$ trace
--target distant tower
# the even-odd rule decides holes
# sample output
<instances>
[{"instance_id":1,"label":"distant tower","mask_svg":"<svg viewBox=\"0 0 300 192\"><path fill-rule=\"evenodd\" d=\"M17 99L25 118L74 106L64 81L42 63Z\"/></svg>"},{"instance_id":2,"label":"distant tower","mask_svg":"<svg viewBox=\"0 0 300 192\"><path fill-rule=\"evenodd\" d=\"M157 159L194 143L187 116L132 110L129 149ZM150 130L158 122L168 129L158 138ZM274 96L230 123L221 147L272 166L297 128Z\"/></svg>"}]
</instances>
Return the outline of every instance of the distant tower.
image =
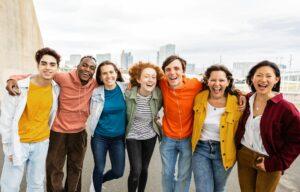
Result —
<instances>
[{"instance_id":1,"label":"distant tower","mask_svg":"<svg viewBox=\"0 0 300 192\"><path fill-rule=\"evenodd\" d=\"M127 70L133 63L133 54L132 56L131 52L126 52L123 50L121 54L121 67L123 70Z\"/></svg>"},{"instance_id":2,"label":"distant tower","mask_svg":"<svg viewBox=\"0 0 300 192\"><path fill-rule=\"evenodd\" d=\"M175 53L175 44L166 44L168 45L161 46L158 53L157 52L157 57L158 65L162 65L163 62L168 56L176 54Z\"/></svg>"}]
</instances>

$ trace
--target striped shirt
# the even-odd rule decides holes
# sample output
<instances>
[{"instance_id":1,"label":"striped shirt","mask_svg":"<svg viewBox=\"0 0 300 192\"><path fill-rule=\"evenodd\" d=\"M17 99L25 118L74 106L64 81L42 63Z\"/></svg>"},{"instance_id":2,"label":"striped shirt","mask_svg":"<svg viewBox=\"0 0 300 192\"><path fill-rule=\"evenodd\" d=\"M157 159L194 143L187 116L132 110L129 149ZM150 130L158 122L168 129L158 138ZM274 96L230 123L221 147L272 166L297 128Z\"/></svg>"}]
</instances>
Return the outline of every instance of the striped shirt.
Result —
<instances>
[{"instance_id":1,"label":"striped shirt","mask_svg":"<svg viewBox=\"0 0 300 192\"><path fill-rule=\"evenodd\" d=\"M137 101L136 110L134 116L132 127L129 132L127 136L127 139L131 139L142 140L153 138L156 134L154 130L153 129L153 125L152 116L149 103L152 96L150 95L146 97L142 96L139 94L137 94L136 103Z\"/></svg>"}]
</instances>

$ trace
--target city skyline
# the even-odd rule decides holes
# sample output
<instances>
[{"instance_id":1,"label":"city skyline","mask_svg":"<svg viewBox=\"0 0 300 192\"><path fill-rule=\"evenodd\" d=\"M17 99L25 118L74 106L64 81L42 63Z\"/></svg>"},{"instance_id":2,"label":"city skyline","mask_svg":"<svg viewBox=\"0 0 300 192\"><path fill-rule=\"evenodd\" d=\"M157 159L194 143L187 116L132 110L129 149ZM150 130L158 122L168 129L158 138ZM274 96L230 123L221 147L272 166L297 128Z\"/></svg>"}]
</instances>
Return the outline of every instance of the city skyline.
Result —
<instances>
[{"instance_id":1,"label":"city skyline","mask_svg":"<svg viewBox=\"0 0 300 192\"><path fill-rule=\"evenodd\" d=\"M154 0L148 2L133 0L126 2L120 0L112 1L105 0L101 1L91 0L87 1L79 0L67 0L62 3L57 0L34 1L36 10L45 46L49 46L58 50L64 57L73 53L88 54L94 54L108 52L112 54L112 61L119 63L119 55L123 49L131 52L134 56L134 62L141 60L156 62L157 51L161 45L171 43L176 45L176 52L189 62L204 66L219 62L230 65L234 62L256 62L267 59L277 63L291 64L295 67L300 68L300 14L300 2L296 0L288 0L283 2L279 0L254 1L241 1L231 0L224 2L215 0L209 1L173 1L169 0L163 1Z\"/></svg>"}]
</instances>

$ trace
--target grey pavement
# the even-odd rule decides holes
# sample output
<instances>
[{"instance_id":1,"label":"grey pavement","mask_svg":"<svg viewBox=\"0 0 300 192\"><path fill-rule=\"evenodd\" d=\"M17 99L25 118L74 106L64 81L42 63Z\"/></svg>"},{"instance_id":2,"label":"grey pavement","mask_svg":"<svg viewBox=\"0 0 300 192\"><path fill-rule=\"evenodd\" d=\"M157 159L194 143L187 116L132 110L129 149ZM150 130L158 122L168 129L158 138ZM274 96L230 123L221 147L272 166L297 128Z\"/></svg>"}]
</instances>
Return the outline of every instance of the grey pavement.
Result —
<instances>
[{"instance_id":1,"label":"grey pavement","mask_svg":"<svg viewBox=\"0 0 300 192\"><path fill-rule=\"evenodd\" d=\"M300 176L300 160L299 157L285 173L281 179L278 187L277 188L276 192L300 192L300 184L299 180ZM158 146L158 142L157 141L156 146L151 162L149 166L149 171L148 182L146 188L146 192L161 192L161 163ZM125 172L123 177L119 179L104 183L104 187L103 192L127 192L127 180L129 172L129 164L127 156L126 158L126 165ZM89 141L88 148L84 162L82 184L82 192L88 192L91 180L91 176L93 167L93 160ZM229 178L228 182L227 191L230 192L240 192L237 175L236 166L235 166ZM2 145L1 146L0 170L2 171L3 160ZM23 180L21 188L21 192L25 192L26 187L25 178ZM110 165L109 157L107 156L106 170L109 169ZM190 191L195 192L194 181L192 181Z\"/></svg>"}]
</instances>

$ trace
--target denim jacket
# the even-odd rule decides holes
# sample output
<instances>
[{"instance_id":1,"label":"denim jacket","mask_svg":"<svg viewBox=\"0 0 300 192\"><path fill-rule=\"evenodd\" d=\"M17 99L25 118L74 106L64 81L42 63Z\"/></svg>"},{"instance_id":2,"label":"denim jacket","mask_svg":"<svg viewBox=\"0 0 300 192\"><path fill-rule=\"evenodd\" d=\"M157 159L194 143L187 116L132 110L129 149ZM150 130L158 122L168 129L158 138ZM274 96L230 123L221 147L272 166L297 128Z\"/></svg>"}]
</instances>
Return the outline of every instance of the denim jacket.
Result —
<instances>
[{"instance_id":1,"label":"denim jacket","mask_svg":"<svg viewBox=\"0 0 300 192\"><path fill-rule=\"evenodd\" d=\"M152 114L153 126L154 131L156 132L160 140L162 135L161 126L157 123L156 118L160 109L161 109L162 105L162 97L161 90L157 87L156 86L152 93L152 96L150 100L150 109ZM126 130L126 137L132 127L134 116L136 109L136 103L138 87L134 86L136 87L132 87L132 89L128 91L126 91L126 96L127 116L127 120L128 122Z\"/></svg>"},{"instance_id":2,"label":"denim jacket","mask_svg":"<svg viewBox=\"0 0 300 192\"><path fill-rule=\"evenodd\" d=\"M19 81L18 82L18 86L21 92L20 96L10 96L6 91L5 93L1 107L0 128L1 133L2 137L3 149L5 156L13 155L13 165L20 165L22 164L21 160L23 156L21 149L21 144L18 132L19 127L18 124L21 117L24 111L27 102L27 98L31 76ZM52 80L52 89L53 101L52 106L50 112L49 125L50 129L52 125L55 118L58 105L58 98L60 90L59 86Z\"/></svg>"},{"instance_id":3,"label":"denim jacket","mask_svg":"<svg viewBox=\"0 0 300 192\"><path fill-rule=\"evenodd\" d=\"M87 121L87 125L91 132L92 137L93 135L98 123L100 117L103 110L105 99L104 85L102 85L94 89L94 91L93 91L90 103L90 114ZM127 85L126 83L122 82L116 82L117 84L120 88L123 94L125 101L125 92Z\"/></svg>"}]
</instances>

